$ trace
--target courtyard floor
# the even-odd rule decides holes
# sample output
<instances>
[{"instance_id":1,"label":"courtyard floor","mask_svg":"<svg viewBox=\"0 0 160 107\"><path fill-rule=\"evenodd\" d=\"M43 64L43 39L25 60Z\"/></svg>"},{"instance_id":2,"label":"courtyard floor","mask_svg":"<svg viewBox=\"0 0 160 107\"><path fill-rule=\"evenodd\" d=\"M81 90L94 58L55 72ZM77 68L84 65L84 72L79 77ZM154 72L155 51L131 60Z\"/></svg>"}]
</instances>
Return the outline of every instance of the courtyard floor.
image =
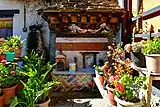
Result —
<instances>
[{"instance_id":1,"label":"courtyard floor","mask_svg":"<svg viewBox=\"0 0 160 107\"><path fill-rule=\"evenodd\" d=\"M66 101L60 101L55 105L50 107L112 107L108 105L107 106L107 101L103 101L105 100L101 98L96 98L92 99L70 99Z\"/></svg>"}]
</instances>

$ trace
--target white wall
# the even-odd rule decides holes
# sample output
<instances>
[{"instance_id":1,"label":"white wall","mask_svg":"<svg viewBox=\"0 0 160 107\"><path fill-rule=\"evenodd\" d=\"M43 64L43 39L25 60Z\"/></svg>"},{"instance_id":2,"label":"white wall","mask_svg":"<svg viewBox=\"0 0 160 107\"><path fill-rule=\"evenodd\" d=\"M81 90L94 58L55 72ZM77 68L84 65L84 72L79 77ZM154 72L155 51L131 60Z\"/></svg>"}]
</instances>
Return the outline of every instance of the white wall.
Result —
<instances>
[{"instance_id":1,"label":"white wall","mask_svg":"<svg viewBox=\"0 0 160 107\"><path fill-rule=\"evenodd\" d=\"M67 66L66 64L67 68L69 65L69 63L74 63L74 57L78 58L77 59L77 67L79 68L83 68L83 59L82 54L79 53L82 52L86 52L86 51L63 51L63 52L67 57L66 62ZM99 54L97 54L97 61L96 59L97 62L95 63L99 64L99 60L102 59L105 61L107 61L107 56L106 51L93 51L95 52L99 52ZM87 53L88 52L90 51L87 51ZM58 51L57 52L58 54Z\"/></svg>"},{"instance_id":2,"label":"white wall","mask_svg":"<svg viewBox=\"0 0 160 107\"><path fill-rule=\"evenodd\" d=\"M4 10L19 9L20 10L20 14L15 14L13 22L13 34L16 35L20 35L24 38L26 36L23 36L24 35L26 34L22 32L23 22L23 2L19 2L15 1L11 0L13 1L9 0L0 0L0 10Z\"/></svg>"},{"instance_id":3,"label":"white wall","mask_svg":"<svg viewBox=\"0 0 160 107\"><path fill-rule=\"evenodd\" d=\"M24 25L24 5L23 1L17 0L19 1L13 0L0 0L0 10L5 10L18 9L20 10L20 14L15 14L13 20L13 35L20 35L22 40L26 39L27 37L27 35L29 31L29 28L27 32L23 32L22 29ZM44 2L40 1L41 2L42 2L41 4L37 3L39 4L36 3L32 0L33 2L27 4L27 17L26 15L27 19L26 18L27 22L26 23L28 28L31 25L36 24L37 19L39 23L39 24L43 24L44 27L43 27L45 43L46 43L46 47L48 47L49 43L49 32L48 23L46 22L42 19L36 14L36 8L40 7L45 4L42 3ZM25 43L24 45L24 49L23 47L22 55L26 54L25 53Z\"/></svg>"}]
</instances>

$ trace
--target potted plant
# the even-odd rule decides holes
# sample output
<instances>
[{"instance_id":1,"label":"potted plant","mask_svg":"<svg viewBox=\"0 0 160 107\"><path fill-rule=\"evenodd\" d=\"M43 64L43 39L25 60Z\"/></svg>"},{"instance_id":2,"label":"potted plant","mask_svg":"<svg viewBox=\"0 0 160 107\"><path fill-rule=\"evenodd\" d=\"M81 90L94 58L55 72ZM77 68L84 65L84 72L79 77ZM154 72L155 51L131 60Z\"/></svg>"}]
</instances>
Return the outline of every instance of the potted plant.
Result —
<instances>
[{"instance_id":1,"label":"potted plant","mask_svg":"<svg viewBox=\"0 0 160 107\"><path fill-rule=\"evenodd\" d=\"M146 66L149 72L160 72L160 38L158 37L154 37L153 40L147 40L147 41L144 45L142 49L142 53L145 55L146 61Z\"/></svg>"},{"instance_id":2,"label":"potted plant","mask_svg":"<svg viewBox=\"0 0 160 107\"><path fill-rule=\"evenodd\" d=\"M143 105L142 101L143 97L144 96L140 96L143 94L140 94L141 90L146 87L146 84L144 83L146 79L147 78L143 76L135 77L134 78L130 75L128 74L125 74L121 75L117 81L116 80L114 92L115 95L115 99L119 106L120 105L127 107L142 107Z\"/></svg>"},{"instance_id":3,"label":"potted plant","mask_svg":"<svg viewBox=\"0 0 160 107\"><path fill-rule=\"evenodd\" d=\"M0 78L0 87L4 95L4 104L10 104L10 99L14 97L15 96L16 82L17 82L16 75L14 71L12 71L12 66L6 66L1 63L0 64L0 75L1 73Z\"/></svg>"},{"instance_id":4,"label":"potted plant","mask_svg":"<svg viewBox=\"0 0 160 107\"><path fill-rule=\"evenodd\" d=\"M6 60L6 54L5 54L9 47L7 44L7 40L3 40L0 44L0 61L5 60Z\"/></svg>"},{"instance_id":5,"label":"potted plant","mask_svg":"<svg viewBox=\"0 0 160 107\"><path fill-rule=\"evenodd\" d=\"M4 49L1 47L0 48L0 61L5 60L6 60L6 57Z\"/></svg>"},{"instance_id":6,"label":"potted plant","mask_svg":"<svg viewBox=\"0 0 160 107\"><path fill-rule=\"evenodd\" d=\"M20 96L16 97L12 102L11 107L15 107L15 106L19 105L27 107L33 107L37 106L42 107L48 107L49 101L50 103L50 98L48 96L48 92L51 87L55 84L57 84L57 82L47 80L48 74L52 69L55 65L50 64L49 62L46 64L43 63L42 57L38 57L38 54L34 54L36 53L32 51L31 55L27 56L25 56L24 61L25 65L23 66L22 71L19 71L19 73L23 74L21 75L28 78L27 82L25 83L21 81L24 86L24 88L20 94ZM31 60L32 62L32 63L30 62ZM27 95L29 94L30 96Z\"/></svg>"},{"instance_id":7,"label":"potted plant","mask_svg":"<svg viewBox=\"0 0 160 107\"><path fill-rule=\"evenodd\" d=\"M3 107L3 102L4 96L1 89L0 90L0 107Z\"/></svg>"},{"instance_id":8,"label":"potted plant","mask_svg":"<svg viewBox=\"0 0 160 107\"><path fill-rule=\"evenodd\" d=\"M102 87L104 82L105 78L105 77L104 73L108 70L107 63L107 62L102 66L95 66L96 76L96 78L98 78L100 82L100 83Z\"/></svg>"},{"instance_id":9,"label":"potted plant","mask_svg":"<svg viewBox=\"0 0 160 107\"><path fill-rule=\"evenodd\" d=\"M45 80L47 75L49 71L48 71L44 74L39 77L34 76L37 74L33 71L29 72L27 73L29 74L25 74L29 76L28 81L26 83L22 82L24 86L24 89L20 92L19 96L15 97L10 106L11 107L23 106L24 107L36 107L34 106L43 107L49 107L50 99L48 95L48 92L55 83L56 82L46 82L46 80Z\"/></svg>"},{"instance_id":10,"label":"potted plant","mask_svg":"<svg viewBox=\"0 0 160 107\"><path fill-rule=\"evenodd\" d=\"M15 53L15 57L18 58L19 58L22 50L22 46L24 42L25 41L21 41L21 36L19 36L15 35L17 36L12 36L8 38L8 40L11 44L12 46L10 47L14 48Z\"/></svg>"},{"instance_id":11,"label":"potted plant","mask_svg":"<svg viewBox=\"0 0 160 107\"><path fill-rule=\"evenodd\" d=\"M107 75L107 77L108 83L106 87L108 91L108 96L110 100L111 104L116 106L116 103L114 99L114 95L113 91L115 88L115 84L116 82L119 78L119 76L126 73L127 74L131 74L133 70L132 69L127 61L123 62L125 61L114 60L116 61L112 62L112 65L111 65L109 70L108 71L106 75Z\"/></svg>"}]
</instances>

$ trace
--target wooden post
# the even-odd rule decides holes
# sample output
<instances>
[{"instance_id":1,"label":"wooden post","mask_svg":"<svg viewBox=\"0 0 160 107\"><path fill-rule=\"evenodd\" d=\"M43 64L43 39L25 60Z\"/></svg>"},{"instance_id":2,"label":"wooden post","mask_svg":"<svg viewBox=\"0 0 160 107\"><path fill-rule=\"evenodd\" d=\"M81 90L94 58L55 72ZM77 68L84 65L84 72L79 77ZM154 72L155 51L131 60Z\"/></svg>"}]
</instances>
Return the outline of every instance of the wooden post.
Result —
<instances>
[{"instance_id":1,"label":"wooden post","mask_svg":"<svg viewBox=\"0 0 160 107\"><path fill-rule=\"evenodd\" d=\"M138 29L142 29L142 17L141 17L139 18L138 19Z\"/></svg>"},{"instance_id":2,"label":"wooden post","mask_svg":"<svg viewBox=\"0 0 160 107\"><path fill-rule=\"evenodd\" d=\"M132 0L128 0L128 9L129 13L128 18L132 18L133 17L132 12Z\"/></svg>"},{"instance_id":3,"label":"wooden post","mask_svg":"<svg viewBox=\"0 0 160 107\"><path fill-rule=\"evenodd\" d=\"M150 103L152 92L152 83L153 77L149 74L147 74L146 77L147 78L146 82L148 86L147 85L147 89L145 93L145 98L146 102L144 107L150 107Z\"/></svg>"},{"instance_id":4,"label":"wooden post","mask_svg":"<svg viewBox=\"0 0 160 107\"><path fill-rule=\"evenodd\" d=\"M56 34L54 30L50 29L50 34L49 47L50 51L49 49L50 57L50 59L51 63L55 63L56 51Z\"/></svg>"}]
</instances>

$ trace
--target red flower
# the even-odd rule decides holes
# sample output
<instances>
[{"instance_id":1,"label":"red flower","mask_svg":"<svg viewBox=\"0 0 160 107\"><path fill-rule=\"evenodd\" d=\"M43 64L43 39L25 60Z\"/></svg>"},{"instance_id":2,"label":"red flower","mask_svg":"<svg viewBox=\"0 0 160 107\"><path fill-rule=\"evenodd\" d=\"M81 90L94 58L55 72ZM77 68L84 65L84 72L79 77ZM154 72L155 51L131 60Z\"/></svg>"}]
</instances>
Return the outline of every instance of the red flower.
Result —
<instances>
[{"instance_id":1,"label":"red flower","mask_svg":"<svg viewBox=\"0 0 160 107\"><path fill-rule=\"evenodd\" d=\"M125 87L123 86L125 85L118 83L120 84L116 84L115 88L116 86L116 88L119 92L123 92Z\"/></svg>"}]
</instances>

